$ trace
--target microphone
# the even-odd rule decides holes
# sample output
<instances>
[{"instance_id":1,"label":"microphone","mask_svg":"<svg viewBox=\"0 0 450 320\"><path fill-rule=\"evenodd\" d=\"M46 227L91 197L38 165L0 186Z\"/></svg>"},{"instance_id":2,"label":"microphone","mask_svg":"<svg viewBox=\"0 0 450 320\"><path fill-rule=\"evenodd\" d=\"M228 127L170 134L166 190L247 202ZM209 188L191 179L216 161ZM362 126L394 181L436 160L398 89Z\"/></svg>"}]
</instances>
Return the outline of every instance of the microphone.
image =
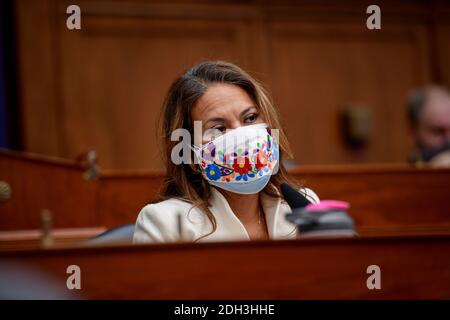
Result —
<instances>
[{"instance_id":1,"label":"microphone","mask_svg":"<svg viewBox=\"0 0 450 320\"><path fill-rule=\"evenodd\" d=\"M286 183L282 183L281 186L281 192L284 198L292 210L303 208L310 204L311 202L304 196L288 184Z\"/></svg>"},{"instance_id":2,"label":"microphone","mask_svg":"<svg viewBox=\"0 0 450 320\"><path fill-rule=\"evenodd\" d=\"M311 203L306 197L286 183L282 183L280 187L282 195L293 211L286 215L286 219L297 226L297 230L300 237L333 237L348 236L352 237L356 235L355 226L353 220L346 212L350 204L342 201L326 200L319 203Z\"/></svg>"}]
</instances>

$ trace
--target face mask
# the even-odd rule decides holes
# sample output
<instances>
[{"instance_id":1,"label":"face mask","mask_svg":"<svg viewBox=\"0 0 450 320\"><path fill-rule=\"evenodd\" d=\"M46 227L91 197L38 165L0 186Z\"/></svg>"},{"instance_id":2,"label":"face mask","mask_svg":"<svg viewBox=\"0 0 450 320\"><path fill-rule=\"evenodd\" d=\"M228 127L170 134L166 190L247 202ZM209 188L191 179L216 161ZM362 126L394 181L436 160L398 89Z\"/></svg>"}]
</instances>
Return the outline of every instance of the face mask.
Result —
<instances>
[{"instance_id":1,"label":"face mask","mask_svg":"<svg viewBox=\"0 0 450 320\"><path fill-rule=\"evenodd\" d=\"M424 162L428 162L433 158L439 154L443 152L448 151L450 150L450 141L448 141L448 142L441 146L442 147L434 148L422 148L420 151L422 159Z\"/></svg>"},{"instance_id":2,"label":"face mask","mask_svg":"<svg viewBox=\"0 0 450 320\"><path fill-rule=\"evenodd\" d=\"M254 194L260 192L268 183L273 172L276 172L279 158L279 151L278 142L273 137L270 129L265 123L240 127L232 130L205 144L199 148L194 146L193 148L199 164L200 169L204 178L211 185L216 186L231 192L243 194Z\"/></svg>"}]
</instances>

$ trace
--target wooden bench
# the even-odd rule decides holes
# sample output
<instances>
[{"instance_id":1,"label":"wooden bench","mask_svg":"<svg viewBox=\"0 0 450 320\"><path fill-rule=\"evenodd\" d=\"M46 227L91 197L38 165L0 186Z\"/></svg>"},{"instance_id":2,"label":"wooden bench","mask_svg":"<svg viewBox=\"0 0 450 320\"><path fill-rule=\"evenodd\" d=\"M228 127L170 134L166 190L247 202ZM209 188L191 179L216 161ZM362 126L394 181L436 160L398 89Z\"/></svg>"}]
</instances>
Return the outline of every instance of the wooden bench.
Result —
<instances>
[{"instance_id":1,"label":"wooden bench","mask_svg":"<svg viewBox=\"0 0 450 320\"><path fill-rule=\"evenodd\" d=\"M28 248L31 249L36 249L45 246L43 242L44 236L42 230L36 229L31 230L0 231L0 251ZM51 230L51 245L59 246L64 245L75 245L79 244L83 241L96 236L106 231L107 229L103 227L93 227L89 228L81 228L59 229Z\"/></svg>"},{"instance_id":2,"label":"wooden bench","mask_svg":"<svg viewBox=\"0 0 450 320\"><path fill-rule=\"evenodd\" d=\"M40 250L17 250L0 253L0 266L22 266L54 279L54 288L62 292L67 291L66 281L69 276L66 272L69 265L78 265L81 270L81 290L77 291L81 298L112 299L351 299L449 299L450 293L450 235L429 235L425 236L399 236L365 237L353 239L317 239L281 241L235 242L194 244L179 244L59 248ZM367 280L371 274L367 274L367 268L373 265L380 267L381 289L368 289ZM31 282L29 290L43 290L47 288L35 288Z\"/></svg>"},{"instance_id":3,"label":"wooden bench","mask_svg":"<svg viewBox=\"0 0 450 320\"><path fill-rule=\"evenodd\" d=\"M12 189L12 198L5 202L0 202L0 230L31 229L40 229L40 214L43 209L49 209L53 214L54 228L78 228L104 226L108 228L127 223L134 222L140 209L156 196L163 179L162 174L157 172L102 171L100 177L93 181L86 181L84 177L87 167L72 161L53 159L42 156L17 153L9 151L0 151L0 181L7 181ZM306 186L314 189L321 199L336 199L345 200L351 203L350 214L355 220L358 227L367 228L417 226L450 226L450 169L416 168L407 164L385 165L331 166L307 166L291 171L292 175Z\"/></svg>"}]
</instances>

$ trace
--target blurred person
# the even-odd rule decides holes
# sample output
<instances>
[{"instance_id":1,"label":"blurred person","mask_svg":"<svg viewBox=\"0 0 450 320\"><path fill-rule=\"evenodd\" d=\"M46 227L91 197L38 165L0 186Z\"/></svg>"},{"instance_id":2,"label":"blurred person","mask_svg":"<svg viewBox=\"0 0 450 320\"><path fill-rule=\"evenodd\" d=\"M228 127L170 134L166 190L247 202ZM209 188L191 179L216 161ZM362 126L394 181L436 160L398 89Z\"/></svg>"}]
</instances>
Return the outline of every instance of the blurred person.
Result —
<instances>
[{"instance_id":1,"label":"blurred person","mask_svg":"<svg viewBox=\"0 0 450 320\"><path fill-rule=\"evenodd\" d=\"M413 146L413 150L410 159L411 162L423 162L438 167L450 167L450 92L444 87L432 85L415 90L408 98L407 111L410 128L410 135Z\"/></svg>"},{"instance_id":2,"label":"blurred person","mask_svg":"<svg viewBox=\"0 0 450 320\"><path fill-rule=\"evenodd\" d=\"M22 263L0 261L0 300L55 300L84 299L78 292L67 289L65 277L57 278L50 274L33 266L26 265Z\"/></svg>"},{"instance_id":3,"label":"blurred person","mask_svg":"<svg viewBox=\"0 0 450 320\"><path fill-rule=\"evenodd\" d=\"M290 180L283 163L284 155L290 153L288 142L280 125L278 112L266 90L246 72L234 64L220 61L208 61L192 67L171 85L163 105L161 133L166 174L160 198L142 209L137 218L134 236L134 243L184 241L215 241L234 240L287 239L296 237L296 226L287 221L285 215L292 210L281 197L280 186L284 181L295 187L311 202L320 201L314 192L305 188L300 189ZM197 163L187 163L175 164L172 160L173 151L178 142L171 139L172 133L179 128L187 129L191 137L196 134L194 121L200 121L202 135L189 141L189 154L197 159ZM244 136L250 140L249 147L234 147L220 142L236 139ZM279 129L279 140L274 134L274 129Z\"/></svg>"}]
</instances>

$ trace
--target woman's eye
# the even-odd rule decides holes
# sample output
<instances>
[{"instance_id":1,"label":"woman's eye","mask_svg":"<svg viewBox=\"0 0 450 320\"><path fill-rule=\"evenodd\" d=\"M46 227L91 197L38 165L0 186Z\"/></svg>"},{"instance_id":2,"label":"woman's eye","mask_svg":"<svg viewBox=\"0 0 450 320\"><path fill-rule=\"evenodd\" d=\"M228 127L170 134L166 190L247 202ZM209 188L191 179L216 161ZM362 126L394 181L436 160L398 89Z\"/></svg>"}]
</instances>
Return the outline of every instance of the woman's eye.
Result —
<instances>
[{"instance_id":1,"label":"woman's eye","mask_svg":"<svg viewBox=\"0 0 450 320\"><path fill-rule=\"evenodd\" d=\"M226 130L227 129L223 126L219 126L211 128L211 129L215 130L219 130L221 132L225 132Z\"/></svg>"},{"instance_id":2,"label":"woman's eye","mask_svg":"<svg viewBox=\"0 0 450 320\"><path fill-rule=\"evenodd\" d=\"M203 135L203 141L211 141L220 136L226 131L226 128L223 126L215 126L217 127L213 127L206 130Z\"/></svg>"},{"instance_id":3,"label":"woman's eye","mask_svg":"<svg viewBox=\"0 0 450 320\"><path fill-rule=\"evenodd\" d=\"M254 113L256 114L251 114L245 117L244 122L247 123L251 123L255 121L256 121L256 120L258 116L258 114Z\"/></svg>"}]
</instances>

